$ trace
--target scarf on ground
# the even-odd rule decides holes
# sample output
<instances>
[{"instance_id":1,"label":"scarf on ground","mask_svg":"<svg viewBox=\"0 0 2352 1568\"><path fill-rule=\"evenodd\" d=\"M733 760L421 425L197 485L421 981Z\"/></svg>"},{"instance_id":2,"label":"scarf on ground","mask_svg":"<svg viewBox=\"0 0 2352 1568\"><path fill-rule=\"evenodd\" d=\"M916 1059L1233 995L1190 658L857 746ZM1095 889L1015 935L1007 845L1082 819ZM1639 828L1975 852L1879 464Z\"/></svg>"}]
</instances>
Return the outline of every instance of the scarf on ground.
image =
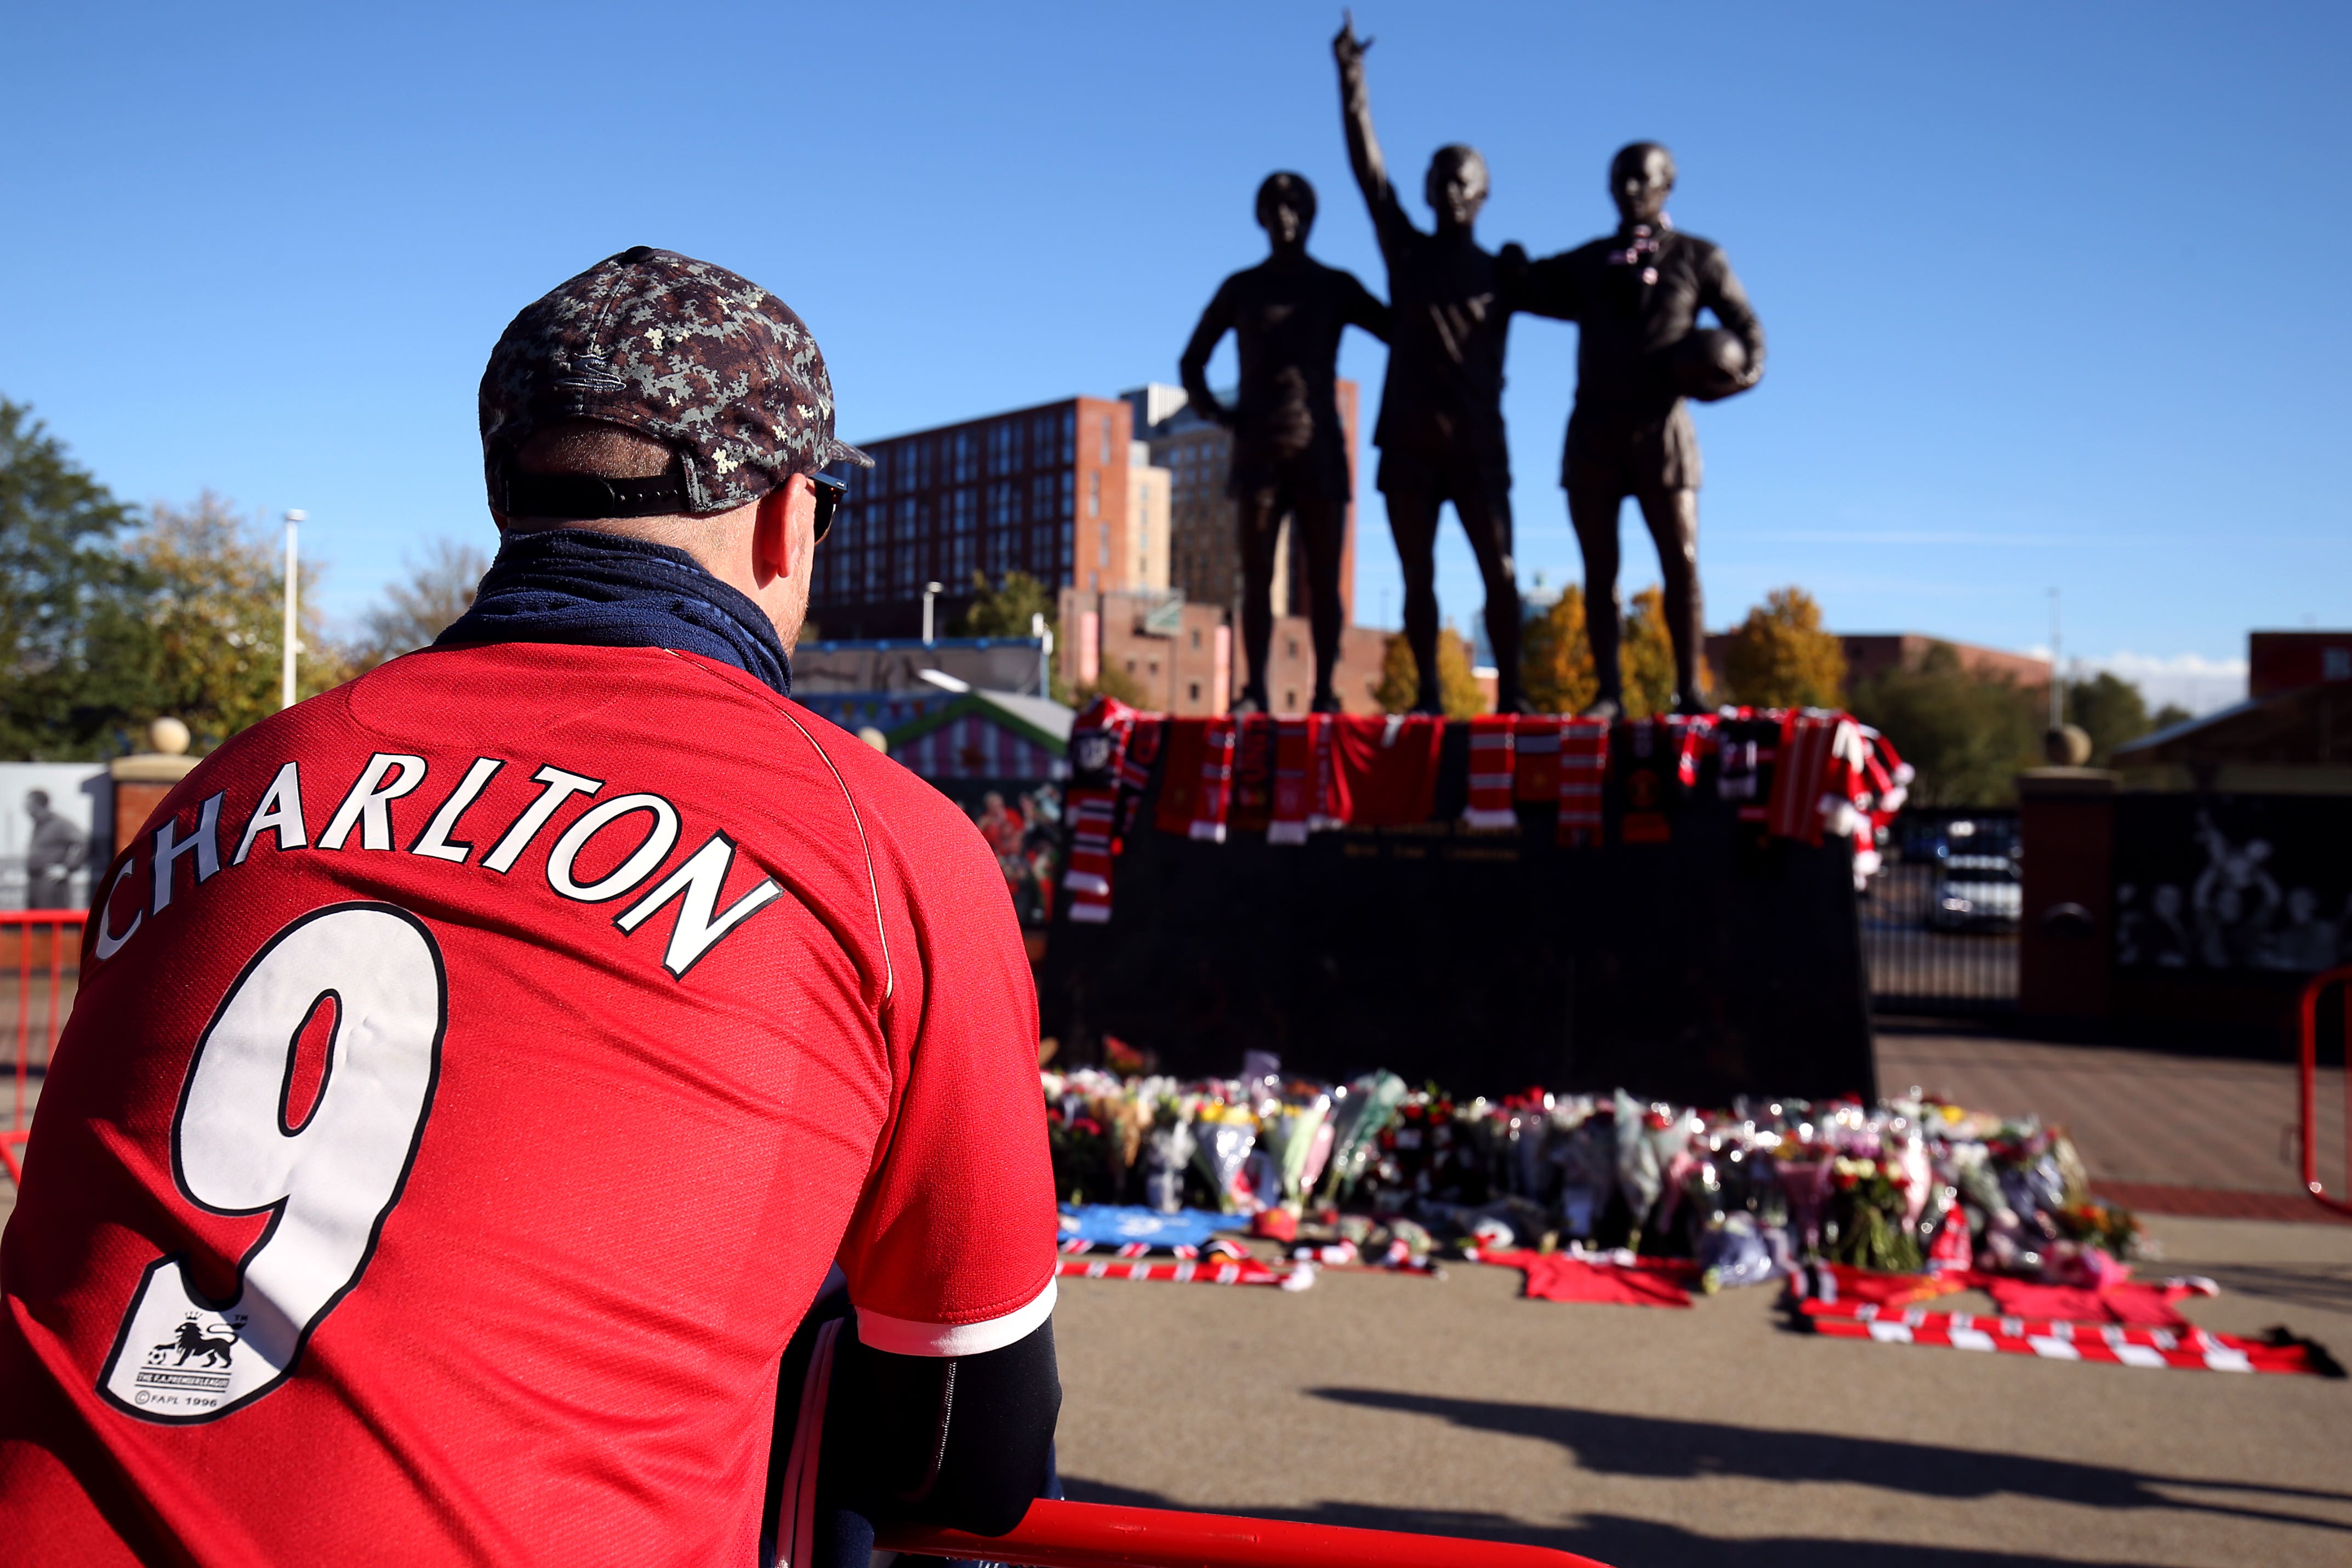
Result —
<instances>
[{"instance_id":1,"label":"scarf on ground","mask_svg":"<svg viewBox=\"0 0 2352 1568\"><path fill-rule=\"evenodd\" d=\"M619 647L659 647L692 653L745 671L784 695L791 695L790 664L773 624L754 602L676 548L585 529L564 529L505 538L467 612L441 633L436 645L513 642Z\"/></svg>"}]
</instances>

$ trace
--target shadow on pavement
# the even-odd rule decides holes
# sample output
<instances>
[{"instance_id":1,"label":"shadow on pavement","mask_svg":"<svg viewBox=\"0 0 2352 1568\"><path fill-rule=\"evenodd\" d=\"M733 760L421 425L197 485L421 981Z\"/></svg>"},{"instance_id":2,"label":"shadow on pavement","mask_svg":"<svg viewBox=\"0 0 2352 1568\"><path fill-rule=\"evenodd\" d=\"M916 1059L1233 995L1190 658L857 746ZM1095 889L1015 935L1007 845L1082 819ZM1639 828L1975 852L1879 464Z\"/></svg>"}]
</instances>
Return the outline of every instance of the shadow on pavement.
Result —
<instances>
[{"instance_id":1,"label":"shadow on pavement","mask_svg":"<svg viewBox=\"0 0 2352 1568\"><path fill-rule=\"evenodd\" d=\"M2186 1270L2213 1278L2228 1294L2258 1298L2285 1304L2352 1313L2352 1265L2318 1263L2298 1264L2194 1264L2181 1265Z\"/></svg>"},{"instance_id":2,"label":"shadow on pavement","mask_svg":"<svg viewBox=\"0 0 2352 1568\"><path fill-rule=\"evenodd\" d=\"M2189 1500L2154 1489L2176 1486L2244 1495L2249 1501L2294 1499L2352 1504L2352 1492L2139 1472L2094 1464L1835 1434L1777 1430L1636 1415L1454 1398L1374 1389L1319 1388L1309 1392L1335 1403L1436 1417L1457 1427L1551 1441L1570 1452L1580 1467L1593 1473L1672 1479L1719 1476L1784 1481L1855 1482L1916 1495L1959 1500L2010 1494L2105 1509L2164 1509L2299 1525L2352 1534L2352 1525L2253 1506Z\"/></svg>"},{"instance_id":3,"label":"shadow on pavement","mask_svg":"<svg viewBox=\"0 0 2352 1568\"><path fill-rule=\"evenodd\" d=\"M1710 1568L1877 1568L1894 1559L1916 1568L2103 1568L2094 1561L1959 1547L1811 1537L1776 1537L1739 1541L1703 1535L1653 1521L1601 1514L1582 1516L1574 1525L1538 1525L1492 1513L1389 1508L1327 1501L1310 1508L1249 1510L1248 1516L1313 1523L1512 1542L1572 1552L1617 1568L1686 1568L1704 1562ZM1067 1494L1073 1500L1148 1508L1178 1507L1154 1493L1064 1476Z\"/></svg>"}]
</instances>

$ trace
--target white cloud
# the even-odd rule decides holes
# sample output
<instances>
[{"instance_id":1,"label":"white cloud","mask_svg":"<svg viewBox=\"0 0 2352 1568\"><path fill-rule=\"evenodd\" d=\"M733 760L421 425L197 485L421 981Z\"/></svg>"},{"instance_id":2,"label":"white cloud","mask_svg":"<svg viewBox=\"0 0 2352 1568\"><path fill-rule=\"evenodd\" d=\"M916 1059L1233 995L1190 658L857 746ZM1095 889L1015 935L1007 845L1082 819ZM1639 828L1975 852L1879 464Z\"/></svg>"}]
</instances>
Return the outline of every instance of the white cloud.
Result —
<instances>
[{"instance_id":1,"label":"white cloud","mask_svg":"<svg viewBox=\"0 0 2352 1568\"><path fill-rule=\"evenodd\" d=\"M2248 662L2242 657L2215 659L2191 653L2165 655L2140 654L2125 649L2107 656L2068 660L2070 674L2105 671L2138 685L2151 710L2171 703L2199 715L2243 700L2247 691Z\"/></svg>"}]
</instances>

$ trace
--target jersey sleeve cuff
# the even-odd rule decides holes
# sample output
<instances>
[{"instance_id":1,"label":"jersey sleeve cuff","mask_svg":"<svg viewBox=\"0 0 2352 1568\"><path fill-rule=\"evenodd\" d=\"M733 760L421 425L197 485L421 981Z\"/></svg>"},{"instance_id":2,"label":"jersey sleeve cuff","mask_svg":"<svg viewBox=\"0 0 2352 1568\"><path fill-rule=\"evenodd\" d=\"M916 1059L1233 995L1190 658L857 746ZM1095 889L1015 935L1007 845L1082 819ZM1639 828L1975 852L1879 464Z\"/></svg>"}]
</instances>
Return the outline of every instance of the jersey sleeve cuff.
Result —
<instances>
[{"instance_id":1,"label":"jersey sleeve cuff","mask_svg":"<svg viewBox=\"0 0 2352 1568\"><path fill-rule=\"evenodd\" d=\"M1057 1281L1050 1276L1040 1292L1025 1305L993 1319L971 1323L945 1324L890 1317L860 1306L856 1311L859 1341L869 1348L893 1354L935 1357L954 1357L978 1354L1009 1346L1025 1338L1051 1317L1057 1297Z\"/></svg>"}]
</instances>

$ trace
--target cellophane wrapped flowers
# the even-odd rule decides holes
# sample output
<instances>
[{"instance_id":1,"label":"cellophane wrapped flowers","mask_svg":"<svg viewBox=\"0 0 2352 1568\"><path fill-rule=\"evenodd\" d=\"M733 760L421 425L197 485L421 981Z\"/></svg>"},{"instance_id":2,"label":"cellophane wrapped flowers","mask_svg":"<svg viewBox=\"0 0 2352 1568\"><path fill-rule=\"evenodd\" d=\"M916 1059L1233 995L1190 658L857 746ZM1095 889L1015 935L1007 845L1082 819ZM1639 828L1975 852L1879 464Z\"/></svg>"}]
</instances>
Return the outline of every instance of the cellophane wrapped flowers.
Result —
<instances>
[{"instance_id":1,"label":"cellophane wrapped flowers","mask_svg":"<svg viewBox=\"0 0 2352 1568\"><path fill-rule=\"evenodd\" d=\"M1384 1071L1334 1085L1283 1074L1270 1058L1255 1055L1244 1078L1188 1080L1087 1068L1042 1075L1056 1182L1064 1200L1217 1209L1244 1223L1270 1209L1321 1220L1352 1248L1372 1241L1420 1256L1433 1245L1627 1248L1644 1255L1694 1259L1711 1290L1763 1281L1813 1259L1896 1271L1958 1266L2076 1283L2114 1277L2143 1247L2137 1219L2096 1197L2063 1129L1967 1110L1916 1091L1868 1106L1859 1101L1742 1100L1725 1109L1648 1102L1622 1091L1601 1096L1530 1090L1498 1100L1456 1098L1433 1082L1416 1088Z\"/></svg>"}]
</instances>

